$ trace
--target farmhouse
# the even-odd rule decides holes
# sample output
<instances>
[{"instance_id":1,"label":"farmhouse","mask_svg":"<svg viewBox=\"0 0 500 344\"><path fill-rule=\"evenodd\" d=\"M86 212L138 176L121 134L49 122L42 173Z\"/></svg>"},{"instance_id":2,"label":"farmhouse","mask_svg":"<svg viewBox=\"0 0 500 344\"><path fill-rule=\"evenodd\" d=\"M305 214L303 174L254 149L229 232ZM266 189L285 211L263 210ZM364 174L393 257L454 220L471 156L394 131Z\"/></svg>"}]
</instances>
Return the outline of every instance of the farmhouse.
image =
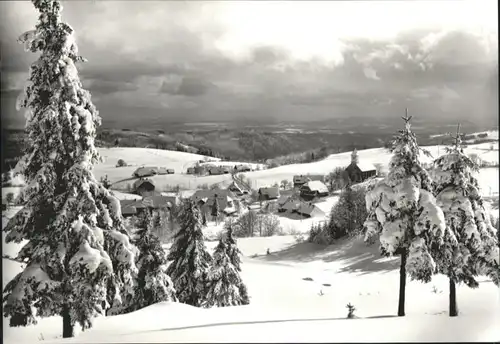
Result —
<instances>
[{"instance_id":1,"label":"farmhouse","mask_svg":"<svg viewBox=\"0 0 500 344\"><path fill-rule=\"evenodd\" d=\"M145 178L141 178L141 179L136 180L133 185L133 192L144 197L143 194L147 192L151 192L155 190L155 186L153 182L149 179Z\"/></svg>"},{"instance_id":2,"label":"farmhouse","mask_svg":"<svg viewBox=\"0 0 500 344\"><path fill-rule=\"evenodd\" d=\"M152 209L171 209L173 205L178 205L179 201L178 197L174 196L158 196L150 196L146 197L141 200L120 200L122 216L125 217L129 217L135 215L139 215L143 210L147 208Z\"/></svg>"},{"instance_id":3,"label":"farmhouse","mask_svg":"<svg viewBox=\"0 0 500 344\"><path fill-rule=\"evenodd\" d=\"M299 209L300 202L295 195L281 195L277 202L278 206L278 212L293 212Z\"/></svg>"},{"instance_id":4,"label":"farmhouse","mask_svg":"<svg viewBox=\"0 0 500 344\"><path fill-rule=\"evenodd\" d=\"M293 184L294 188L299 188L301 187L309 181L319 181L323 182L325 177L324 175L313 175L307 174L309 175L295 175L293 178Z\"/></svg>"},{"instance_id":5,"label":"farmhouse","mask_svg":"<svg viewBox=\"0 0 500 344\"><path fill-rule=\"evenodd\" d=\"M123 217L128 217L140 214L146 207L142 202L142 200L121 200L120 202L121 208L121 212Z\"/></svg>"},{"instance_id":6,"label":"farmhouse","mask_svg":"<svg viewBox=\"0 0 500 344\"><path fill-rule=\"evenodd\" d=\"M214 202L216 198L219 206L219 209L226 214L229 215L236 212L235 204L236 198L233 193L228 190L219 190L199 190L195 192L191 198L200 208L203 211L210 212Z\"/></svg>"},{"instance_id":7,"label":"farmhouse","mask_svg":"<svg viewBox=\"0 0 500 344\"><path fill-rule=\"evenodd\" d=\"M259 194L259 200L261 201L274 200L278 199L280 195L278 187L263 187L265 188L260 188L258 192Z\"/></svg>"},{"instance_id":8,"label":"farmhouse","mask_svg":"<svg viewBox=\"0 0 500 344\"><path fill-rule=\"evenodd\" d=\"M305 217L316 217L325 216L325 213L316 206L311 203L301 202L298 208L295 212Z\"/></svg>"},{"instance_id":9,"label":"farmhouse","mask_svg":"<svg viewBox=\"0 0 500 344\"><path fill-rule=\"evenodd\" d=\"M323 182L319 181L309 181L300 188L300 197L305 200L309 201L315 198L324 197L328 196L329 192L327 187Z\"/></svg>"},{"instance_id":10,"label":"farmhouse","mask_svg":"<svg viewBox=\"0 0 500 344\"><path fill-rule=\"evenodd\" d=\"M220 175L225 173L223 169L220 167L211 165L207 167L208 174L213 175Z\"/></svg>"},{"instance_id":11,"label":"farmhouse","mask_svg":"<svg viewBox=\"0 0 500 344\"><path fill-rule=\"evenodd\" d=\"M293 178L293 186L296 187L300 187L309 181L308 177L303 175L295 175Z\"/></svg>"},{"instance_id":12,"label":"farmhouse","mask_svg":"<svg viewBox=\"0 0 500 344\"><path fill-rule=\"evenodd\" d=\"M169 174L173 174L175 173L174 169L167 168L163 167L159 167L158 170L158 174L162 175Z\"/></svg>"},{"instance_id":13,"label":"farmhouse","mask_svg":"<svg viewBox=\"0 0 500 344\"><path fill-rule=\"evenodd\" d=\"M166 196L161 195L157 196L151 196L145 197L142 201L143 204L147 207L155 209L165 208L166 209L171 209L173 205L177 206L179 203L179 198L175 196Z\"/></svg>"},{"instance_id":14,"label":"farmhouse","mask_svg":"<svg viewBox=\"0 0 500 344\"><path fill-rule=\"evenodd\" d=\"M159 169L156 167L146 167L142 166L144 167L140 167L133 172L132 176L137 178L141 178L151 176L155 176L153 175L159 174Z\"/></svg>"}]
</instances>

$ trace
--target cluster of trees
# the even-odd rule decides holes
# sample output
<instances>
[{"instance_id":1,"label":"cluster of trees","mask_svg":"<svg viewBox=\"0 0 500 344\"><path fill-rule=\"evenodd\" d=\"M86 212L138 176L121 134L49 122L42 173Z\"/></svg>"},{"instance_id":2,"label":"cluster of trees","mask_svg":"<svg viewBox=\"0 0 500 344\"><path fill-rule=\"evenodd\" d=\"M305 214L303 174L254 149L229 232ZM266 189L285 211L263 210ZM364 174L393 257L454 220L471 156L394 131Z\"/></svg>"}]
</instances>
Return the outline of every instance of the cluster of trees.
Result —
<instances>
[{"instance_id":1,"label":"cluster of trees","mask_svg":"<svg viewBox=\"0 0 500 344\"><path fill-rule=\"evenodd\" d=\"M25 243L14 260L22 263L23 269L3 289L3 315L9 318L9 326L25 326L36 323L38 317L62 316L64 338L74 336L74 325L79 324L84 331L92 326L92 320L100 314L118 314L135 310L159 301L176 300L202 306L224 306L248 303L248 294L238 274L240 269L239 252L230 232L219 245L213 260L204 247L199 211L190 201L183 207L180 229L170 253L167 257L159 240L152 232L155 220L149 212L143 217L139 232L131 233L127 228L121 214L119 201L93 175L92 168L100 159L95 143L97 129L101 120L88 92L82 87L75 63L85 61L79 56L73 29L61 20L62 5L59 0L33 0L33 5L39 13L39 19L35 29L24 33L19 40L29 52L39 53L39 57L31 66L28 85L17 106L26 109L26 132L29 142L17 167L26 182L24 207L10 219L5 228L6 242Z\"/></svg>"},{"instance_id":2,"label":"cluster of trees","mask_svg":"<svg viewBox=\"0 0 500 344\"><path fill-rule=\"evenodd\" d=\"M314 149L299 153L294 153L266 160L266 164L271 168L277 167L279 166L300 163L307 163L321 160L325 158L330 154L336 153L336 151L327 147L322 147L320 148Z\"/></svg>"},{"instance_id":3,"label":"cluster of trees","mask_svg":"<svg viewBox=\"0 0 500 344\"><path fill-rule=\"evenodd\" d=\"M474 175L478 168L474 161L464 154L461 144L461 136L458 130L452 147L447 149L446 153L435 160L432 174L424 169L419 158L420 152L427 153L418 146L416 136L411 130L410 117L405 116L405 126L394 139L391 146L393 155L390 162L388 175L382 181L369 186L366 198L368 215L364 224L365 240L369 243L379 239L382 255L397 255L401 256L400 275L400 290L398 308L398 316L405 316L405 290L407 273L413 279L429 283L434 273L441 273L448 276L450 283L449 294L450 316L458 315L455 284L461 282L473 288L479 286L475 278L480 275L488 275L497 286L499 282L499 248L497 232L491 223L478 190L478 182Z\"/></svg>"},{"instance_id":4,"label":"cluster of trees","mask_svg":"<svg viewBox=\"0 0 500 344\"><path fill-rule=\"evenodd\" d=\"M186 200L180 215L180 229L175 236L173 244L168 255L167 260L171 262L166 272L172 279L179 301L188 304L199 307L228 306L248 304L249 300L247 289L238 273L241 269L240 253L232 234L232 229L228 228L226 236L220 240L212 258L205 245L202 230L202 214L192 200Z\"/></svg>"},{"instance_id":5,"label":"cluster of trees","mask_svg":"<svg viewBox=\"0 0 500 344\"><path fill-rule=\"evenodd\" d=\"M279 218L264 207L261 211L250 210L239 216L238 219L228 218L223 226L227 229L231 228L236 237L250 237L259 236L263 237L267 236L280 235L283 231Z\"/></svg>"},{"instance_id":6,"label":"cluster of trees","mask_svg":"<svg viewBox=\"0 0 500 344\"><path fill-rule=\"evenodd\" d=\"M366 204L365 200L366 190L364 186L360 185L358 186L349 186L344 189L339 196L339 200L332 208L327 221L319 224L313 224L311 228L308 241L320 244L331 244L336 240L344 237L360 235L363 230L363 225L367 215Z\"/></svg>"}]
</instances>

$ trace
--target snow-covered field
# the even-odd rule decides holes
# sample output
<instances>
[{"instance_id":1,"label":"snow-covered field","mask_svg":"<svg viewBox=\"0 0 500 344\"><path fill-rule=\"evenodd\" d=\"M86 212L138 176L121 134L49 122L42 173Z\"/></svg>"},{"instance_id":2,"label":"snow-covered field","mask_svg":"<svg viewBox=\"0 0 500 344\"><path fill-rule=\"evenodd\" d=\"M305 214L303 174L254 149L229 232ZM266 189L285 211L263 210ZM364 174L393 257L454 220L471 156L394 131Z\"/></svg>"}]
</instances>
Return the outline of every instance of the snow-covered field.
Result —
<instances>
[{"instance_id":1,"label":"snow-covered field","mask_svg":"<svg viewBox=\"0 0 500 344\"><path fill-rule=\"evenodd\" d=\"M4 343L31 343L41 340L48 343L71 342L77 343L134 342L362 342L441 341L498 341L500 337L500 300L499 289L486 279L482 280L478 289L472 290L462 286L458 287L460 317L450 318L447 314L447 279L437 275L429 285L410 281L407 290L406 317L395 317L398 291L398 259L380 258L376 246L367 247L359 239L343 241L327 247L306 243L296 243L292 236L239 239L238 244L243 253L242 277L247 285L251 298L251 304L247 306L205 309L200 309L176 303L161 303L127 315L97 318L93 329L78 334L76 338L63 341L60 337L62 322L58 317L41 320L38 325L25 328L10 328L4 318ZM346 303L352 303L356 308L357 319L346 320ZM216 243L210 242L206 245L212 250ZM267 248L273 253L265 255Z\"/></svg>"},{"instance_id":2,"label":"snow-covered field","mask_svg":"<svg viewBox=\"0 0 500 344\"><path fill-rule=\"evenodd\" d=\"M139 165L160 166L174 169L176 174L168 175L162 175L151 177L160 191L164 191L165 187L178 185L185 189L194 189L204 184L212 185L218 183L223 187L229 185L232 180L230 174L199 177L185 174L187 168L197 161L203 160L203 156L189 153L141 148L99 148L105 161L94 168L94 172L97 178L107 175L111 182L125 181L115 184L113 188L125 190L127 185L133 183L130 176ZM291 181L296 174L327 174L337 167L345 167L350 163L351 152L330 155L324 160L309 163L286 165L271 169L242 173L250 180L254 189L261 187L270 186L285 179ZM498 142L494 142L467 146L465 150L467 154L477 154L479 158L489 163L498 163ZM391 155L385 148L376 148L358 151L360 161L381 165L383 170L387 168ZM430 146L425 147L435 158L444 153L444 146ZM131 166L116 168L117 159L124 159ZM221 165L233 166L244 162L220 162ZM432 162L433 158L422 155L422 161L426 163ZM492 186L492 192L498 192L498 176L495 180L496 186Z\"/></svg>"},{"instance_id":3,"label":"snow-covered field","mask_svg":"<svg viewBox=\"0 0 500 344\"><path fill-rule=\"evenodd\" d=\"M200 309L176 303L161 303L127 315L96 318L94 328L64 342L98 343L109 342L345 342L458 341L500 341L500 289L486 279L482 279L478 289L472 290L464 286L458 286L458 303L460 314L456 319L448 317L448 281L442 276L435 276L431 283L409 282L407 286L406 317L395 317L398 293L398 259L381 258L375 245L368 247L359 239L343 240L327 247L298 241L294 235L238 239L238 245L243 253L242 277L247 285L252 303L247 306L206 309ZM100 149L106 161L94 169L97 178L107 174L111 181L128 179L137 166L141 164L174 168L177 174L152 177L158 185L180 185L190 189L202 184L229 183L231 179L229 175L200 177L178 174L203 156L186 153L136 148ZM317 162L284 166L272 169L245 173L253 182L253 187L266 186L285 179L291 180L294 174L326 174L338 166L347 166L351 158L350 153L340 153ZM41 320L38 325L24 328L9 328L7 319L3 319L4 343L61 342L62 319L55 317ZM316 204L326 215L310 219L299 219L289 215L279 215L280 221L285 233L306 234L313 223L324 220L339 196L333 196ZM478 176L482 192L490 202L496 200L498 210L498 168L483 168ZM391 154L381 148L358 151L359 160L386 166ZM491 151L491 143L468 146L466 153L474 153L484 160L498 163L498 142ZM2 258L3 286L20 271L21 264ZM22 245L6 244L2 234L2 253L13 257ZM210 223L204 234L210 239L216 238L223 226ZM346 303L355 305L358 319L346 320ZM443 147L426 147L435 158L444 152ZM3 214L2 224L17 211L19 207L13 207ZM135 166L116 168L115 164L120 158ZM116 192L120 200L134 196ZM211 251L217 243L207 240L207 245ZM4 188L1 193L16 191ZM421 157L427 163L431 158Z\"/></svg>"}]
</instances>

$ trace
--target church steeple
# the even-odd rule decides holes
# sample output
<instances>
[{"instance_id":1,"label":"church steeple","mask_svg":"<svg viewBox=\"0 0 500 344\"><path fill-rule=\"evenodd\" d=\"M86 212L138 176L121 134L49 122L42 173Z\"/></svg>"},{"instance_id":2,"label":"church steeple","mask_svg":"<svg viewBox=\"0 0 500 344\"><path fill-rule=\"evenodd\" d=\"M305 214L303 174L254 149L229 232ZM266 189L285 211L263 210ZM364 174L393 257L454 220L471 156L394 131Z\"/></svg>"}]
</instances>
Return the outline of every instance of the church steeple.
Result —
<instances>
[{"instance_id":1,"label":"church steeple","mask_svg":"<svg viewBox=\"0 0 500 344\"><path fill-rule=\"evenodd\" d=\"M359 160L358 153L357 154L357 150L356 148L352 151L351 156L351 164L358 164Z\"/></svg>"}]
</instances>

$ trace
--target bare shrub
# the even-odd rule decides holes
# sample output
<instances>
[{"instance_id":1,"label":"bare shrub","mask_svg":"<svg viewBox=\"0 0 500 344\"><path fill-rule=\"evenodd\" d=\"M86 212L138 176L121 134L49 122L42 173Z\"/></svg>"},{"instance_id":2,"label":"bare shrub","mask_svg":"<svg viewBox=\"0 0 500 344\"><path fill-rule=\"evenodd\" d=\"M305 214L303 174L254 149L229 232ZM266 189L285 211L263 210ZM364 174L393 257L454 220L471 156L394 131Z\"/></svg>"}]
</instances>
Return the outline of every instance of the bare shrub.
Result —
<instances>
[{"instance_id":1,"label":"bare shrub","mask_svg":"<svg viewBox=\"0 0 500 344\"><path fill-rule=\"evenodd\" d=\"M261 232L261 236L267 237L277 235L283 234L283 230L280 223L279 219L276 215L270 214L263 214L258 216L261 223L262 228Z\"/></svg>"}]
</instances>

